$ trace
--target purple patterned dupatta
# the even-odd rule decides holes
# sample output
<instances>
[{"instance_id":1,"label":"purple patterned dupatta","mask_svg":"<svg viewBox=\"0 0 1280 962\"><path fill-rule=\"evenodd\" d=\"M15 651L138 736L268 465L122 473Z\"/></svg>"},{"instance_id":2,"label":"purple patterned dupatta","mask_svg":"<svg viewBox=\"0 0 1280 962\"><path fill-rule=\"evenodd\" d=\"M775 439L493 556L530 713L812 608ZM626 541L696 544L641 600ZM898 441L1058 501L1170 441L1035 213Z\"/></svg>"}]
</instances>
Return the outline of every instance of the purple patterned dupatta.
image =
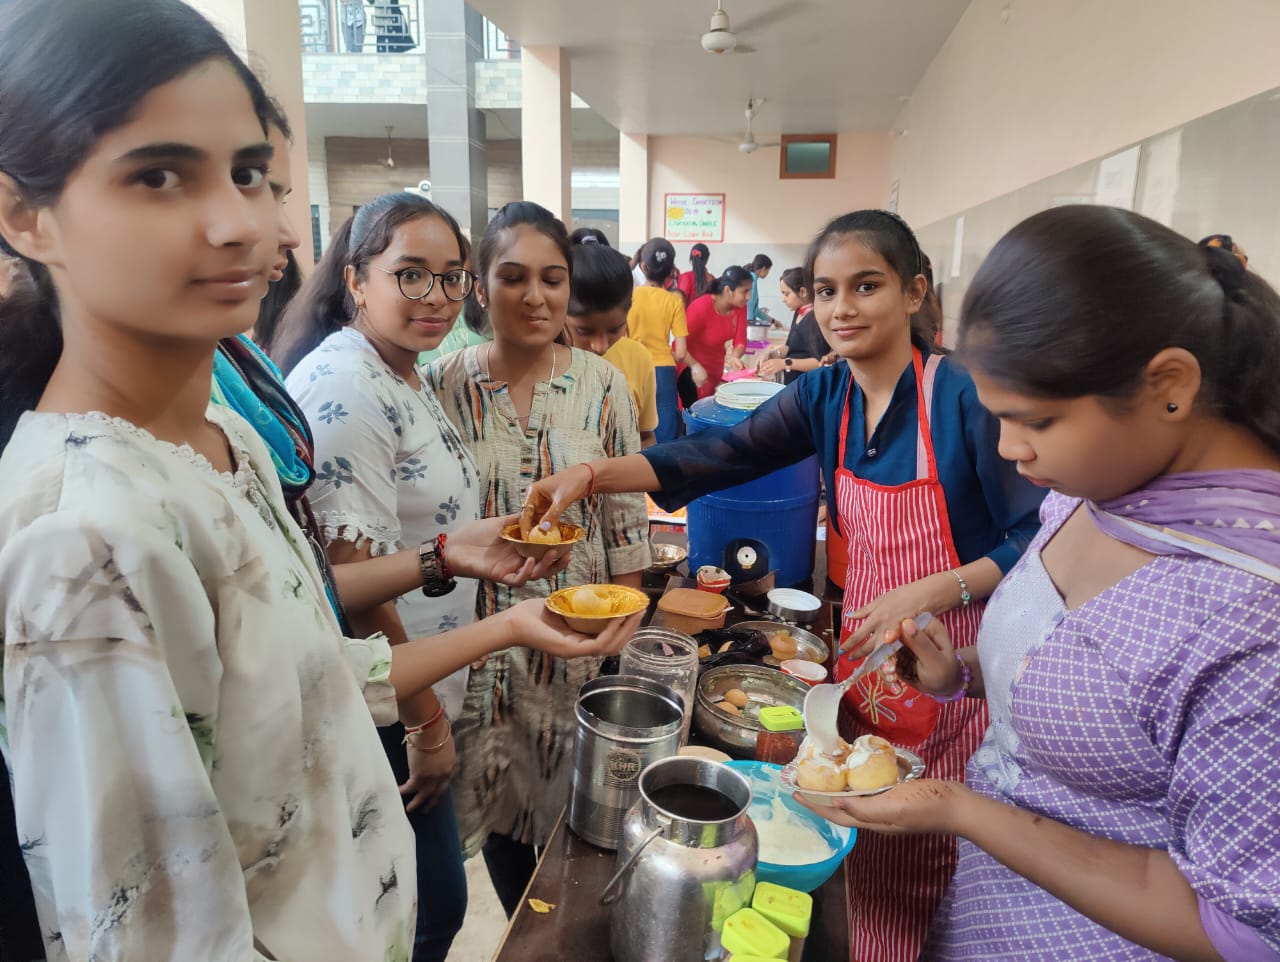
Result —
<instances>
[{"instance_id":1,"label":"purple patterned dupatta","mask_svg":"<svg viewBox=\"0 0 1280 962\"><path fill-rule=\"evenodd\" d=\"M1116 499L1098 503L1087 502L1093 520L1105 534L1152 554L1206 557L1280 584L1280 472L1265 470L1233 470L1160 476L1147 486Z\"/></svg>"}]
</instances>

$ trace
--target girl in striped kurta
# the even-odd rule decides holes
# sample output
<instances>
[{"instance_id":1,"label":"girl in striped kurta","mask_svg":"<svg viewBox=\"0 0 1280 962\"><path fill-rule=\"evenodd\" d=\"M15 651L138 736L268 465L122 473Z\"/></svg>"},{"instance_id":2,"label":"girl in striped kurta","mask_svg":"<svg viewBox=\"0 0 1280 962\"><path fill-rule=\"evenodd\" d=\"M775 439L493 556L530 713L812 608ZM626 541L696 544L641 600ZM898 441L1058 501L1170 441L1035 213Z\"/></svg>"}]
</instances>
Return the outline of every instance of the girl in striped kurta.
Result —
<instances>
[{"instance_id":1,"label":"girl in striped kurta","mask_svg":"<svg viewBox=\"0 0 1280 962\"><path fill-rule=\"evenodd\" d=\"M446 412L470 448L479 471L482 514L489 516L519 512L530 483L575 464L641 450L634 409L623 376L602 358L558 344L568 307L570 246L563 224L535 204L517 203L506 206L490 224L478 248L478 294L491 319L495 340L437 360L427 376ZM491 878L509 916L515 909L535 865L534 847L546 843L568 797L572 760L575 698L581 685L598 674L601 661L585 658L569 662L516 646L491 656L483 667L472 671L462 716L454 727L459 759L455 802L466 855L483 849ZM478 613L484 616L567 585L609 581L636 586L650 558L645 505L639 495L592 496L564 518L587 529L586 540L574 546L570 567L553 580L530 583L520 588L482 582Z\"/></svg>"}]
</instances>

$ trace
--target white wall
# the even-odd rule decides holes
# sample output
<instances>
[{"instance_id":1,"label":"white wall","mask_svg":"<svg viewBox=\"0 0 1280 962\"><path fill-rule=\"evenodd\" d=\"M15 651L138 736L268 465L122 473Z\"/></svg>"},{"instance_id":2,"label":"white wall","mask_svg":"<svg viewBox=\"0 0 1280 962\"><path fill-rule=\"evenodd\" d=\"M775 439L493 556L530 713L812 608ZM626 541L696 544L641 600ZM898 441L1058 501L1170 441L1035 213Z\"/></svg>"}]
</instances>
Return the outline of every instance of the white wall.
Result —
<instances>
[{"instance_id":1,"label":"white wall","mask_svg":"<svg viewBox=\"0 0 1280 962\"><path fill-rule=\"evenodd\" d=\"M900 179L900 210L911 223L921 227L1280 85L1280 3L1275 0L1225 0L1207 4L1199 0L973 0L894 124L907 135L893 138L892 177Z\"/></svg>"}]
</instances>

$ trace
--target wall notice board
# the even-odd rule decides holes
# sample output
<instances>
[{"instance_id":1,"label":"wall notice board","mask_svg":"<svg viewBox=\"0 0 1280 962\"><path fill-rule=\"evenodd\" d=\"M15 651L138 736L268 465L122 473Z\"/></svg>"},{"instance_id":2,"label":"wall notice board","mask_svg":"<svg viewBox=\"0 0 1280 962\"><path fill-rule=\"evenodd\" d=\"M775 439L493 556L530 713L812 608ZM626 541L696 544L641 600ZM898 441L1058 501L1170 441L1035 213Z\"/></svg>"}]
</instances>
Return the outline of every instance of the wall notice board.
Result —
<instances>
[{"instance_id":1,"label":"wall notice board","mask_svg":"<svg viewBox=\"0 0 1280 962\"><path fill-rule=\"evenodd\" d=\"M665 216L664 236L671 242L704 242L719 243L724 241L724 220L725 194L679 194L667 193L664 200Z\"/></svg>"}]
</instances>

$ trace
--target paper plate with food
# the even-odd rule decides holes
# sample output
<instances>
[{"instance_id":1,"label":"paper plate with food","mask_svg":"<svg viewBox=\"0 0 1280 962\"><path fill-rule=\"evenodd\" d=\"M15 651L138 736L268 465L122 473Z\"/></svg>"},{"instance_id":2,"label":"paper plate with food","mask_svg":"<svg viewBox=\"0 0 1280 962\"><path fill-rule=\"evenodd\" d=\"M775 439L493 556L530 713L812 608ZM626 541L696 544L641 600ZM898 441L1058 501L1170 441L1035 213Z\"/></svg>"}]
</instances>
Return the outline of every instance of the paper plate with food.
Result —
<instances>
[{"instance_id":1,"label":"paper plate with food","mask_svg":"<svg viewBox=\"0 0 1280 962\"><path fill-rule=\"evenodd\" d=\"M601 633L612 620L629 616L645 609L649 603L649 598L644 592L628 587L611 584L592 584L561 589L551 594L546 600L546 608L563 618L573 630L592 635Z\"/></svg>"},{"instance_id":2,"label":"paper plate with food","mask_svg":"<svg viewBox=\"0 0 1280 962\"><path fill-rule=\"evenodd\" d=\"M925 769L924 761L913 752L893 745L879 736L863 735L850 744L840 739L835 754L822 753L810 737L805 739L795 759L784 767L780 776L784 785L798 792L817 804L823 804L832 798L877 795L902 783L915 780L923 776Z\"/></svg>"},{"instance_id":3,"label":"paper plate with food","mask_svg":"<svg viewBox=\"0 0 1280 962\"><path fill-rule=\"evenodd\" d=\"M565 522L560 522L545 531L539 527L532 528L527 538L522 537L520 523L513 523L505 526L500 534L502 539L513 544L518 554L524 557L538 560L555 546L573 544L582 540L587 535L584 528Z\"/></svg>"}]
</instances>

